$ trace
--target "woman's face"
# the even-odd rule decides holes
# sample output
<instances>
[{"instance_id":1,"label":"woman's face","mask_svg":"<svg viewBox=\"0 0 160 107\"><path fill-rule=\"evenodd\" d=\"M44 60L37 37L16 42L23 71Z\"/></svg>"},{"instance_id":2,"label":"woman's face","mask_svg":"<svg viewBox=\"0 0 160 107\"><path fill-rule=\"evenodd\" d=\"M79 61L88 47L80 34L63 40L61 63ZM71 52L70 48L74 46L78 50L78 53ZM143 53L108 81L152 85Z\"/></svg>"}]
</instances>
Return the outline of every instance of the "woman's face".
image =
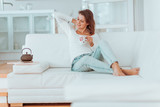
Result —
<instances>
[{"instance_id":1,"label":"woman's face","mask_svg":"<svg viewBox=\"0 0 160 107\"><path fill-rule=\"evenodd\" d=\"M87 24L84 16L80 14L79 13L76 24L77 29L82 29L86 28L88 24Z\"/></svg>"}]
</instances>

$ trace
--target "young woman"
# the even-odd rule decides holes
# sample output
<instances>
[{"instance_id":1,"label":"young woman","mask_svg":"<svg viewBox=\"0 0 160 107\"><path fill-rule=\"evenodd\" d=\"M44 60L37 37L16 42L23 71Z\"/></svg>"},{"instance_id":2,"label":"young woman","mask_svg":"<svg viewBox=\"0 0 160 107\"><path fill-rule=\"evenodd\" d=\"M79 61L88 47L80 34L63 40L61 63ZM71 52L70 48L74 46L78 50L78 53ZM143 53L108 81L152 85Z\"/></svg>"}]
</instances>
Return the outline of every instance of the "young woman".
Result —
<instances>
[{"instance_id":1,"label":"young woman","mask_svg":"<svg viewBox=\"0 0 160 107\"><path fill-rule=\"evenodd\" d=\"M60 13L55 12L55 17L59 26L61 27L68 37L69 43L71 60L72 64L71 70L74 71L78 71L83 72L92 70L92 69L98 72L104 72L111 73L116 76L134 75L138 75L139 71L139 68L127 69L121 69L118 63L118 61L114 55L106 41L101 40L98 44L96 48L96 49L93 50L94 43L93 38L94 35L95 37L95 23L94 19L93 14L89 9L85 9L87 10L83 10L79 11L79 14L77 19L75 19L73 18ZM101 61L101 57L103 57L108 63L108 64Z\"/></svg>"}]
</instances>

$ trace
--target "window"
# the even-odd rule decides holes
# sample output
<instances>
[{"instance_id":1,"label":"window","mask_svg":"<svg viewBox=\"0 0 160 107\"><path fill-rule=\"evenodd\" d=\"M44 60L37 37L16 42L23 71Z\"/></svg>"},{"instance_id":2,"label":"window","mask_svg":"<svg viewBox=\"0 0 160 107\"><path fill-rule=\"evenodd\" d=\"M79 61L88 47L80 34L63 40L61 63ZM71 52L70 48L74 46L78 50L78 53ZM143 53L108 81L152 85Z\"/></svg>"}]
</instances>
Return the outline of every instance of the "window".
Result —
<instances>
[{"instance_id":1,"label":"window","mask_svg":"<svg viewBox=\"0 0 160 107\"><path fill-rule=\"evenodd\" d=\"M96 30L110 32L122 32L133 31L133 0L83 0L82 3L82 9L89 9L93 12L96 24Z\"/></svg>"}]
</instances>

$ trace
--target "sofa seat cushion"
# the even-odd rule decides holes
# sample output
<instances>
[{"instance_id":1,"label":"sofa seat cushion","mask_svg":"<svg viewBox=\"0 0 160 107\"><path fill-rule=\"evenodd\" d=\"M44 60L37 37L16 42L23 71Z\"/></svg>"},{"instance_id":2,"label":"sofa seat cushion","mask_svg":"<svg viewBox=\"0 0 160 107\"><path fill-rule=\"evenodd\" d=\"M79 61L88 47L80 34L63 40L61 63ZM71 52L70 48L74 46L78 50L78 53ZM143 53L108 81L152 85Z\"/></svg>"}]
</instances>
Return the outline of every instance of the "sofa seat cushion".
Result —
<instances>
[{"instance_id":1,"label":"sofa seat cushion","mask_svg":"<svg viewBox=\"0 0 160 107\"><path fill-rule=\"evenodd\" d=\"M82 77L76 80L67 86L65 88L65 95L67 100L76 101L152 101L156 100L159 101L160 97L160 87L159 82L152 81L144 79L139 76L120 76L118 77L110 75L102 76L88 75L84 76L82 76Z\"/></svg>"},{"instance_id":2,"label":"sofa seat cushion","mask_svg":"<svg viewBox=\"0 0 160 107\"><path fill-rule=\"evenodd\" d=\"M95 80L96 78L100 78L107 77L106 75L111 75L109 76L114 77L113 75L105 73L100 73L95 71L87 72L75 72L71 71L71 68L55 68L47 70L47 72L44 72L42 75L42 86L46 88L62 88L67 85L74 81L78 78L80 78L87 75L94 75Z\"/></svg>"},{"instance_id":3,"label":"sofa seat cushion","mask_svg":"<svg viewBox=\"0 0 160 107\"><path fill-rule=\"evenodd\" d=\"M82 76L84 77L88 75L87 79L88 78L92 77L96 79L103 78L108 78L114 79L115 77L113 75L104 73L100 73L95 71L89 72L75 72L71 71L71 68L64 68L60 67L62 68L50 68L43 72L38 74L19 74L11 73L7 76L8 82L8 87L11 89L25 89L23 88L30 89L43 88L47 89L52 88L62 88L66 85L67 85L76 79L82 77ZM132 75L131 77L128 78L132 78ZM90 76L91 75L93 76Z\"/></svg>"},{"instance_id":4,"label":"sofa seat cushion","mask_svg":"<svg viewBox=\"0 0 160 107\"><path fill-rule=\"evenodd\" d=\"M54 87L58 88L62 88L66 85L70 83L76 79L81 76L82 73L78 72L75 72L71 71L71 68L56 68L52 69L49 69L46 73L45 71L42 75L42 86L46 88L56 88Z\"/></svg>"},{"instance_id":5,"label":"sofa seat cushion","mask_svg":"<svg viewBox=\"0 0 160 107\"><path fill-rule=\"evenodd\" d=\"M8 82L8 87L11 89L16 89L14 88L21 89L26 88L30 89L41 88L59 88L64 87L64 86L72 81L81 75L81 73L79 72L73 72L69 69L71 68L49 68L49 69L42 73L38 74L19 74L11 73L7 76Z\"/></svg>"}]
</instances>

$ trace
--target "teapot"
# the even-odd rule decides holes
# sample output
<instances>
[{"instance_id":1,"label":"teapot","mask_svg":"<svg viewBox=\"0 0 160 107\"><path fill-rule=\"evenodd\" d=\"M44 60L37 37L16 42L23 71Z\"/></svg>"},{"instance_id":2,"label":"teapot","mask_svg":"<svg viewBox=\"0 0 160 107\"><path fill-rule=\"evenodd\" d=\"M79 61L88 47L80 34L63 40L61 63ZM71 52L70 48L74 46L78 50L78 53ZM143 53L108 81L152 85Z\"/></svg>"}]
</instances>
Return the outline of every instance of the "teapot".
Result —
<instances>
[{"instance_id":1,"label":"teapot","mask_svg":"<svg viewBox=\"0 0 160 107\"><path fill-rule=\"evenodd\" d=\"M22 48L21 54L22 52L21 61L32 61L33 57L32 52L30 48L24 48L23 50ZM25 51L26 49L30 50L30 54L28 54L28 53L27 51L24 55L23 53L24 49Z\"/></svg>"}]
</instances>

